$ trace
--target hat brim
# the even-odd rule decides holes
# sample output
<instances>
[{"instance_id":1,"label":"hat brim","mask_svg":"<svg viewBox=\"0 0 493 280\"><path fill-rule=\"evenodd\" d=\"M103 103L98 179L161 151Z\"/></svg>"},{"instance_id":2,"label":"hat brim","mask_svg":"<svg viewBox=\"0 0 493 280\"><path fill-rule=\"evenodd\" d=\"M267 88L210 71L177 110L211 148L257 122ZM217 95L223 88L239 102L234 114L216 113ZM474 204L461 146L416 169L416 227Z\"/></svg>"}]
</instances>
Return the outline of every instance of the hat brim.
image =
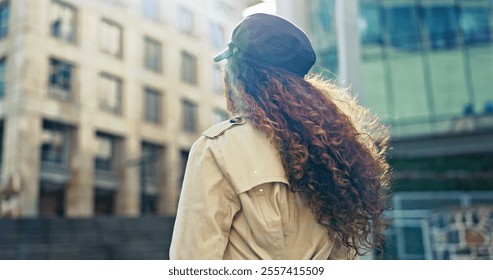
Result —
<instances>
[{"instance_id":1,"label":"hat brim","mask_svg":"<svg viewBox=\"0 0 493 280\"><path fill-rule=\"evenodd\" d=\"M232 56L232 54L229 48L227 48L221 52L214 57L214 62L218 62L228 58Z\"/></svg>"}]
</instances>

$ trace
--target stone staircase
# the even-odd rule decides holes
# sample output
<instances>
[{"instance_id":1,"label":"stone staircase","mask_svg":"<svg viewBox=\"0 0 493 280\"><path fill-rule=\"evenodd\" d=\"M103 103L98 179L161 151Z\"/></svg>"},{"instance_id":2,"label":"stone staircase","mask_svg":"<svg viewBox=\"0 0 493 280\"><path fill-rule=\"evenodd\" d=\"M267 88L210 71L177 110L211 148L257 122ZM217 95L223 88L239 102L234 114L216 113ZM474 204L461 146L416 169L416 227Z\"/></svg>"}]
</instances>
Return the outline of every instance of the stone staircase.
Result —
<instances>
[{"instance_id":1,"label":"stone staircase","mask_svg":"<svg viewBox=\"0 0 493 280\"><path fill-rule=\"evenodd\" d=\"M24 259L45 260L49 259L62 260L101 260L105 259L124 260L156 260L167 259L174 221L174 217L152 216L144 216L136 218L103 217L76 219L54 218L19 219L0 219L0 259Z\"/></svg>"}]
</instances>

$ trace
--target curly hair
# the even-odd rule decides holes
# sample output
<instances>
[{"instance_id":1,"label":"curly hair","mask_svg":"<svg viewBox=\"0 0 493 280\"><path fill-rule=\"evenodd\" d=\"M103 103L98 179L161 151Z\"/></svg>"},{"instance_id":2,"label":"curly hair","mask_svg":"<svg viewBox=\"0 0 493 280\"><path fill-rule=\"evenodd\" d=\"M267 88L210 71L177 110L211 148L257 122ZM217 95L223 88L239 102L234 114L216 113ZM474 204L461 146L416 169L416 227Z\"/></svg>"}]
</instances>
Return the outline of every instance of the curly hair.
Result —
<instances>
[{"instance_id":1,"label":"curly hair","mask_svg":"<svg viewBox=\"0 0 493 280\"><path fill-rule=\"evenodd\" d=\"M388 207L390 168L386 160L385 153L389 139L388 130L370 111L359 105L347 90L341 89L319 76L311 75L305 79L282 69L266 66L260 66L232 57L227 62L224 78L228 109L234 114L246 117L257 128L265 132L279 151L290 187L293 192L299 192L305 203L312 211L318 223L328 230L328 234L331 239L338 237L347 249L348 257L354 258L373 249L381 249L383 235L387 222L383 216L383 211Z\"/></svg>"}]
</instances>

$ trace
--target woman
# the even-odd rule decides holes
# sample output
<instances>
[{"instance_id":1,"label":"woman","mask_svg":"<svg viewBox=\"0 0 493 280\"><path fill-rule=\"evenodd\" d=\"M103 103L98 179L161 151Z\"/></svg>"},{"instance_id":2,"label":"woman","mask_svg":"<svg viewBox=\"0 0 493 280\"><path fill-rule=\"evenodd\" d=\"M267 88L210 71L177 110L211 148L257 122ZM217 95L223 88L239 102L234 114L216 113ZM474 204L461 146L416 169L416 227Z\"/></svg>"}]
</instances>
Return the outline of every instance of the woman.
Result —
<instances>
[{"instance_id":1,"label":"woman","mask_svg":"<svg viewBox=\"0 0 493 280\"><path fill-rule=\"evenodd\" d=\"M385 207L389 168L384 156L387 139L386 129L365 109L357 105L352 97L329 82L315 76L305 76L315 61L315 55L307 36L290 22L280 17L266 14L255 14L244 19L234 30L228 48L216 57L215 61L227 59L225 74L225 91L229 110L237 117L212 127L193 145L187 166L179 204L170 252L170 259L338 259L355 258L367 250L377 248L381 241L384 228L383 211Z\"/></svg>"}]
</instances>

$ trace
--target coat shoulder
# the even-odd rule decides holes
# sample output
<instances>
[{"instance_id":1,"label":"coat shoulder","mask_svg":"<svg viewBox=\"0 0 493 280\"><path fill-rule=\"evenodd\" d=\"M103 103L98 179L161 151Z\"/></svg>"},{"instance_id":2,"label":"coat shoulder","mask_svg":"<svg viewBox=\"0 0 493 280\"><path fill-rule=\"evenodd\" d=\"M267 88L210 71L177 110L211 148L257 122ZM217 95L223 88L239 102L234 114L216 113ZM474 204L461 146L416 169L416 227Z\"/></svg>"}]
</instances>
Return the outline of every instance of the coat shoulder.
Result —
<instances>
[{"instance_id":1,"label":"coat shoulder","mask_svg":"<svg viewBox=\"0 0 493 280\"><path fill-rule=\"evenodd\" d=\"M245 118L241 117L234 117L230 119L219 123L211 127L202 133L205 137L212 139L216 139L222 135L228 130L232 128L244 125L246 122Z\"/></svg>"}]
</instances>

